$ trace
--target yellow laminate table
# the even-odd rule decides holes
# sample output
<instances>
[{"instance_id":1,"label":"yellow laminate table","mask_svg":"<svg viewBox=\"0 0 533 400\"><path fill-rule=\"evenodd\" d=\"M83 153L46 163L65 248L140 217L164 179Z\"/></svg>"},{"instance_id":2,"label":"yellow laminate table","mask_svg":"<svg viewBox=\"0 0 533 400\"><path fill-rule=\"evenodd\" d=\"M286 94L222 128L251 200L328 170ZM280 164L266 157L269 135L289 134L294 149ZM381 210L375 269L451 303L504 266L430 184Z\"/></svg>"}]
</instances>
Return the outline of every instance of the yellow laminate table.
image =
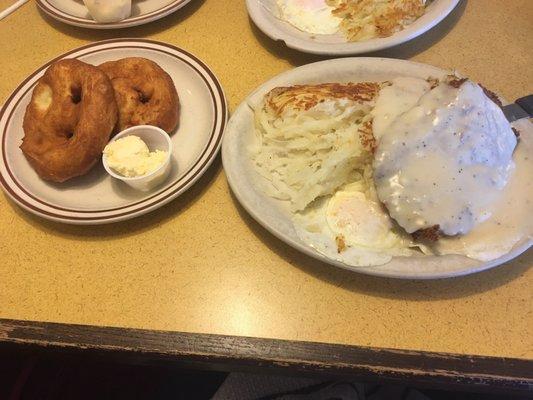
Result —
<instances>
[{"instance_id":1,"label":"yellow laminate table","mask_svg":"<svg viewBox=\"0 0 533 400\"><path fill-rule=\"evenodd\" d=\"M344 271L302 255L269 234L250 218L231 195L219 158L201 180L183 196L151 214L122 223L96 227L69 226L46 221L29 214L0 194L0 319L0 343L24 342L110 348L121 347L115 338L139 335L137 341L122 346L134 351L148 345L139 338L146 332L161 331L234 336L291 341L275 343L268 354L258 351L266 342L253 342L258 354L251 356L240 347L225 349L237 365L239 356L262 359L264 365L312 367L329 362L332 371L340 368L325 350L314 360L313 351L322 345L311 345L285 362L272 348L298 348L294 340L346 345L330 350L348 371L392 376L402 368L393 357L430 356L428 352L452 353L457 356L427 360L444 363L440 371L417 357L406 369L411 376L439 376L446 382L446 367L479 383L491 381L533 387L533 268L533 251L488 272L461 278L433 281L406 281L374 278ZM323 59L287 49L283 44L270 40L256 28L247 16L244 0L196 0L172 15L144 26L114 31L88 30L65 25L41 14L33 0L0 23L0 102L4 101L21 80L45 62L64 52L93 41L118 37L142 37L166 42L187 49L207 63L218 76L224 88L232 111L257 86L275 75L296 66ZM409 43L372 55L410 59L444 68L456 69L512 100L533 92L533 0L471 0L463 2L436 28ZM185 351L179 335L160 352L183 358L192 353L217 356L217 345L205 349L199 342ZM93 330L102 326L125 328L107 341L91 343L86 332L104 338L106 330ZM85 325L73 334L61 329L77 324ZM0 10L8 6L13 0L0 0ZM31 323L26 321L54 322L62 325ZM358 352L370 347L373 353Z\"/></svg>"}]
</instances>

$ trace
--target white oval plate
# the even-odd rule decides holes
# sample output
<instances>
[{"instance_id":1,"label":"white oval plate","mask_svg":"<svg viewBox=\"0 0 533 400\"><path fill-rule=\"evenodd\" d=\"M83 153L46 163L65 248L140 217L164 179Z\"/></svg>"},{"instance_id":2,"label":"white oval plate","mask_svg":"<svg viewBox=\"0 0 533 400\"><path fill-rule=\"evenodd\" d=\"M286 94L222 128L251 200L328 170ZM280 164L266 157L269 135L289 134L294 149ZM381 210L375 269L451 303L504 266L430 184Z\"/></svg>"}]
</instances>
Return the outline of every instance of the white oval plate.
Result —
<instances>
[{"instance_id":1,"label":"white oval plate","mask_svg":"<svg viewBox=\"0 0 533 400\"><path fill-rule=\"evenodd\" d=\"M82 0L37 0L37 4L45 13L51 17L67 24L85 28L102 29L114 29L130 27L145 24L162 18L174 12L189 3L192 0L133 0L132 7L132 15L128 18L119 22L109 23L100 23L95 21L90 15Z\"/></svg>"},{"instance_id":2,"label":"white oval plate","mask_svg":"<svg viewBox=\"0 0 533 400\"><path fill-rule=\"evenodd\" d=\"M45 64L23 81L7 100L0 112L0 184L9 197L28 211L51 220L74 224L101 224L129 219L149 212L167 203L181 194L200 178L212 162L219 150L228 115L226 100L220 84L211 70L200 60L183 50L164 43L140 39L118 39L95 43L70 51ZM25 110L37 81L51 63L63 58L76 58L88 63L96 64L131 56L148 58L159 64L172 78L177 89L180 101L180 118L179 127L171 136L173 144L173 166L169 176L162 186L148 193L135 191L106 173L101 162L85 175L57 185L40 179L28 162L19 148L24 133L22 126Z\"/></svg>"},{"instance_id":3,"label":"white oval plate","mask_svg":"<svg viewBox=\"0 0 533 400\"><path fill-rule=\"evenodd\" d=\"M254 139L254 115L251 107L261 103L265 94L275 87L299 84L311 84L329 82L381 81L401 76L424 78L430 77L442 77L450 72L432 66L401 60L378 58L345 58L314 63L290 70L270 80L253 92L237 109L230 119L224 137L222 148L223 165L230 186L237 199L253 218L274 235L291 246L308 255L333 265L365 274L397 278L418 279L432 279L465 275L488 269L510 260L528 249L533 244L530 238L519 243L507 254L496 260L485 263L459 255L434 256L394 257L392 261L384 265L368 267L353 267L326 257L301 241L294 230L291 220L291 215L285 202L270 198L261 189L263 178L256 172L248 150ZM533 126L527 119L514 124L523 133L520 145L530 147L533 153Z\"/></svg>"},{"instance_id":4,"label":"white oval plate","mask_svg":"<svg viewBox=\"0 0 533 400\"><path fill-rule=\"evenodd\" d=\"M277 12L276 0L246 0L248 12L251 18L259 29L272 39L282 41L290 48L309 53L325 55L351 55L371 52L395 46L408 41L424 33L442 21L458 4L459 0L433 0L427 7L425 14L402 30L389 37L372 39L358 42L348 42L341 34L329 35L317 35L301 31L276 16Z\"/></svg>"}]
</instances>

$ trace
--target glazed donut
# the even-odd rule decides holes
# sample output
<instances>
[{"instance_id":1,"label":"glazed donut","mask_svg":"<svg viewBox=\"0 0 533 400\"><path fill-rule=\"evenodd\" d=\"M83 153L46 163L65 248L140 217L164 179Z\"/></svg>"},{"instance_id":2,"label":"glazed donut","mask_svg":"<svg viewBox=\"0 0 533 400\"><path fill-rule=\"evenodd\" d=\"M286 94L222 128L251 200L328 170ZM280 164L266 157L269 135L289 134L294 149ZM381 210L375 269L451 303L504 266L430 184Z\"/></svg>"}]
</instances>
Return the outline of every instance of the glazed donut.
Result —
<instances>
[{"instance_id":1,"label":"glazed donut","mask_svg":"<svg viewBox=\"0 0 533 400\"><path fill-rule=\"evenodd\" d=\"M149 59L133 57L107 62L98 67L108 75L112 82L119 110L119 120L116 131L121 131L129 127L139 125L151 125L158 126L169 134L176 128L178 121L179 101L177 92L171 77L158 65Z\"/></svg>"},{"instance_id":2,"label":"glazed donut","mask_svg":"<svg viewBox=\"0 0 533 400\"><path fill-rule=\"evenodd\" d=\"M74 59L64 59L51 65L37 83L30 102L26 109L23 122L24 136L21 150L40 177L48 181L63 182L73 177L85 175L100 158L118 119L118 111L111 82L107 76L98 68Z\"/></svg>"}]
</instances>

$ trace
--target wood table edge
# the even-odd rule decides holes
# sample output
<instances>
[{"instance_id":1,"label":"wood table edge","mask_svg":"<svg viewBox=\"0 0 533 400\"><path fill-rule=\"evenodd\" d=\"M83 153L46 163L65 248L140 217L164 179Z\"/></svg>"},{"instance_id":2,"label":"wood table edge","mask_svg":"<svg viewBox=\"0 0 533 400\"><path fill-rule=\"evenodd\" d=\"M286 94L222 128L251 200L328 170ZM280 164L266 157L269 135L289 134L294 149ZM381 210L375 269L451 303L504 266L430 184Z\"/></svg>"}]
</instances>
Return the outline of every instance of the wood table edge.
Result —
<instances>
[{"instance_id":1,"label":"wood table edge","mask_svg":"<svg viewBox=\"0 0 533 400\"><path fill-rule=\"evenodd\" d=\"M324 376L353 380L386 382L413 386L477 392L524 393L533 394L533 360L522 359L401 350L346 345L235 336L83 325L0 319L0 348L50 350L56 353L87 352L110 355L121 360L148 362L174 362L195 368L280 374Z\"/></svg>"}]
</instances>

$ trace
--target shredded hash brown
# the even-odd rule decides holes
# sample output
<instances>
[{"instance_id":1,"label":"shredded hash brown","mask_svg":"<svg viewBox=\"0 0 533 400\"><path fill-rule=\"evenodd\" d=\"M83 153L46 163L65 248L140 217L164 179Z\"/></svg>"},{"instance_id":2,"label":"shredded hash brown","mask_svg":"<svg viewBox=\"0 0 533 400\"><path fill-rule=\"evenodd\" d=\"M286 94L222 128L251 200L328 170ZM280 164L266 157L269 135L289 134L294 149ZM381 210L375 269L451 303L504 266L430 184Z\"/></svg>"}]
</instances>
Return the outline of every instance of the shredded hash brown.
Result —
<instances>
[{"instance_id":1,"label":"shredded hash brown","mask_svg":"<svg viewBox=\"0 0 533 400\"><path fill-rule=\"evenodd\" d=\"M275 88L268 93L266 100L266 105L278 115L282 114L285 109L289 107L295 110L306 111L320 103L330 99L346 99L360 103L365 103L374 100L377 96L381 87L380 83L372 82L362 82L360 83L348 83L344 84L336 83L328 83L313 85L297 85L289 87L279 87Z\"/></svg>"},{"instance_id":2,"label":"shredded hash brown","mask_svg":"<svg viewBox=\"0 0 533 400\"><path fill-rule=\"evenodd\" d=\"M380 37L381 38L390 36L401 30L407 25L411 23L424 14L425 10L425 0L383 0L379 1L373 0L326 0L327 4L335 9L331 12L336 16L342 18L340 28L349 41L357 41Z\"/></svg>"}]
</instances>

